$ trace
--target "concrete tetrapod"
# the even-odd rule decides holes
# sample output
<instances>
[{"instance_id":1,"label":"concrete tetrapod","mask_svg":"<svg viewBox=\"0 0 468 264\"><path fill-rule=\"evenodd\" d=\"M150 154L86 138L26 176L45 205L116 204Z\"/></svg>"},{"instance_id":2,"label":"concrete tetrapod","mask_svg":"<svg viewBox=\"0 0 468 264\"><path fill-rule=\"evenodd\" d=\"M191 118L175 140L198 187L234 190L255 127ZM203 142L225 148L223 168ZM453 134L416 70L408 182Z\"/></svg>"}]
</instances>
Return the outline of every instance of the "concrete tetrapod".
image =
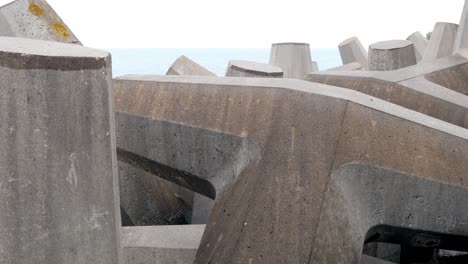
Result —
<instances>
[{"instance_id":1,"label":"concrete tetrapod","mask_svg":"<svg viewBox=\"0 0 468 264\"><path fill-rule=\"evenodd\" d=\"M4 6L0 7L0 36L5 36L27 38L53 41L80 44L80 43L73 33L52 8L45 0L17 0Z\"/></svg>"},{"instance_id":2,"label":"concrete tetrapod","mask_svg":"<svg viewBox=\"0 0 468 264\"><path fill-rule=\"evenodd\" d=\"M243 152L248 158L237 175L216 197L216 202L197 254L196 263L358 263L366 237L373 227L366 219L374 220L366 213L361 221L347 210L359 206L372 212L369 203L362 202L368 194L362 194L363 187L354 195L361 198L354 207L332 202L338 199L327 191L328 183L347 173L347 168L359 168L360 164L368 164L369 180L386 173L394 173L414 185L417 179L444 197L455 195L459 201L444 209L437 223L427 218L425 214L441 209L441 205L428 198L429 203L415 207L415 199L390 200L396 205L388 209L396 218L385 218L386 211L383 207L380 219L391 226L394 222L407 216L394 211L399 206L410 205L404 213L411 212L415 229L424 228L424 232L445 235L468 236L468 229L464 226L468 217L460 207L468 196L466 172L468 168L468 138L466 130L384 101L350 90L295 80L252 78L206 78L146 76L127 76L119 80L115 90L116 111L145 118L149 120L171 122L192 131L184 136L176 132L175 136L190 141L202 129L236 137L252 144L257 151ZM394 194L384 196L388 199L408 196L405 189L392 190L388 184L383 189ZM169 148L184 153L193 148L182 142ZM168 128L159 130L168 139L174 136L173 130ZM219 144L217 139L201 145L208 149ZM335 221L324 221L333 211L340 217ZM185 163L193 164L194 158L189 158ZM329 240L325 235L327 230L331 230ZM353 221L343 225L341 219ZM350 232L354 235L352 240L347 239ZM173 155L164 152L163 157ZM370 190L368 196L376 195ZM382 174L373 174L374 169ZM402 220L397 223L408 224ZM155 148L150 154L157 152Z\"/></svg>"},{"instance_id":3,"label":"concrete tetrapod","mask_svg":"<svg viewBox=\"0 0 468 264\"><path fill-rule=\"evenodd\" d=\"M273 65L242 60L230 60L228 66L226 74L227 77L260 77L275 78L279 78L283 77L283 73L282 69Z\"/></svg>"},{"instance_id":4,"label":"concrete tetrapod","mask_svg":"<svg viewBox=\"0 0 468 264\"><path fill-rule=\"evenodd\" d=\"M122 239L123 253L126 264L152 264L157 263L186 264L193 263L206 225L184 225L180 226L172 225L170 226L127 227L122 227Z\"/></svg>"},{"instance_id":5,"label":"concrete tetrapod","mask_svg":"<svg viewBox=\"0 0 468 264\"><path fill-rule=\"evenodd\" d=\"M185 56L180 56L171 66L166 74L167 75L181 75L202 76L216 76L216 75L202 66L195 62Z\"/></svg>"},{"instance_id":6,"label":"concrete tetrapod","mask_svg":"<svg viewBox=\"0 0 468 264\"><path fill-rule=\"evenodd\" d=\"M322 72L309 74L307 78L308 81L348 88L365 93L404 107L462 127L468 128L468 98L462 95L468 92L468 60L461 56L457 55L443 58L433 62L424 63L398 70L389 72Z\"/></svg>"},{"instance_id":7,"label":"concrete tetrapod","mask_svg":"<svg viewBox=\"0 0 468 264\"><path fill-rule=\"evenodd\" d=\"M438 22L435 26L423 57L423 62L429 62L441 58L452 55L454 51L455 40L457 35L458 25L452 23Z\"/></svg>"},{"instance_id":8,"label":"concrete tetrapod","mask_svg":"<svg viewBox=\"0 0 468 264\"><path fill-rule=\"evenodd\" d=\"M120 242L117 230L120 226L118 200L118 183L117 179L113 114L110 99L112 79L109 53L76 45L17 38L0 37L0 115L0 211L0 263L8 264L57 263L73 264L78 263L119 263Z\"/></svg>"},{"instance_id":9,"label":"concrete tetrapod","mask_svg":"<svg viewBox=\"0 0 468 264\"><path fill-rule=\"evenodd\" d=\"M283 71L283 77L286 78L304 79L307 74L314 71L314 65L313 67L311 56L309 44L305 43L274 43L271 48L269 64L274 65L280 67Z\"/></svg>"},{"instance_id":10,"label":"concrete tetrapod","mask_svg":"<svg viewBox=\"0 0 468 264\"><path fill-rule=\"evenodd\" d=\"M340 43L338 47L341 55L342 61L344 65L357 62L357 63L361 64L364 68L366 68L368 64L368 54L363 46L357 37L352 37Z\"/></svg>"},{"instance_id":11,"label":"concrete tetrapod","mask_svg":"<svg viewBox=\"0 0 468 264\"><path fill-rule=\"evenodd\" d=\"M411 41L403 40L392 40L388 41L384 41L380 42L370 45L369 50L369 71L390 71L399 69L414 65L417 63L416 58L414 46Z\"/></svg>"},{"instance_id":12,"label":"concrete tetrapod","mask_svg":"<svg viewBox=\"0 0 468 264\"><path fill-rule=\"evenodd\" d=\"M423 36L421 32L418 31L410 35L407 39L408 40L412 42L414 46L417 62L419 62L422 60L422 56L423 57L428 44L428 40Z\"/></svg>"}]
</instances>

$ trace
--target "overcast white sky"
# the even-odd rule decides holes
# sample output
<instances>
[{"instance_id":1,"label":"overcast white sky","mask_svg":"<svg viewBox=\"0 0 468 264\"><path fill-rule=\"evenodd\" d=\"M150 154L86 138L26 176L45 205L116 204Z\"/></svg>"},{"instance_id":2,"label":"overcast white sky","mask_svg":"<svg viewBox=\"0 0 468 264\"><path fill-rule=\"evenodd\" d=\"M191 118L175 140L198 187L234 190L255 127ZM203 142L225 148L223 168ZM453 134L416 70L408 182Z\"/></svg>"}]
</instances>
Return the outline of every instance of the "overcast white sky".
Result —
<instances>
[{"instance_id":1,"label":"overcast white sky","mask_svg":"<svg viewBox=\"0 0 468 264\"><path fill-rule=\"evenodd\" d=\"M413 32L418 30L424 33L430 32L437 21L459 23L464 1L460 0L291 0L284 1L272 0L133 0L50 0L48 1L77 36L87 46L102 48L268 48L273 42L307 42L314 48L335 48L343 39L356 35L365 46L381 40L404 39ZM0 0L1 5L12 0Z\"/></svg>"}]
</instances>

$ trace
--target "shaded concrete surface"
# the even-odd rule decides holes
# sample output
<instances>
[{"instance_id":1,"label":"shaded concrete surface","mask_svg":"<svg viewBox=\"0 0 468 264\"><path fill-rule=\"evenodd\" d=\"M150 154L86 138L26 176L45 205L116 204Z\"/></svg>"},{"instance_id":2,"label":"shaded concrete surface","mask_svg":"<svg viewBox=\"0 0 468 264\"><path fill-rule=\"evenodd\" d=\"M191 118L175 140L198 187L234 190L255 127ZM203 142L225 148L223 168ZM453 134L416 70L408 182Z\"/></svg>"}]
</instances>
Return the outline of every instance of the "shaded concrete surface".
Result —
<instances>
[{"instance_id":1,"label":"shaded concrete surface","mask_svg":"<svg viewBox=\"0 0 468 264\"><path fill-rule=\"evenodd\" d=\"M443 58L431 63L423 63L410 67L390 72L328 72L313 73L308 75L307 80L351 89L368 94L401 106L408 108L462 127L468 128L468 98L462 95L468 92L468 88L466 76L468 68L468 60L462 56L457 55Z\"/></svg>"},{"instance_id":2,"label":"shaded concrete surface","mask_svg":"<svg viewBox=\"0 0 468 264\"><path fill-rule=\"evenodd\" d=\"M460 21L454 46L454 51L456 52L462 49L468 49L468 1L466 0L465 1Z\"/></svg>"},{"instance_id":3,"label":"shaded concrete surface","mask_svg":"<svg viewBox=\"0 0 468 264\"><path fill-rule=\"evenodd\" d=\"M417 63L416 58L414 45L411 41L403 40L391 40L387 41L384 41L372 44L369 48L369 71L390 71L399 69L414 65Z\"/></svg>"},{"instance_id":4,"label":"shaded concrete surface","mask_svg":"<svg viewBox=\"0 0 468 264\"><path fill-rule=\"evenodd\" d=\"M111 94L112 79L109 53L75 45L27 39L0 37L0 117L0 263L8 264L63 263L69 264L82 263L119 263L120 241L117 231L120 227L117 167Z\"/></svg>"},{"instance_id":5,"label":"shaded concrete surface","mask_svg":"<svg viewBox=\"0 0 468 264\"><path fill-rule=\"evenodd\" d=\"M122 241L123 251L125 259L125 263L132 264L189 264L193 263L202 236L205 229L205 225L185 225L181 226L159 226L137 227L122 227Z\"/></svg>"},{"instance_id":6,"label":"shaded concrete surface","mask_svg":"<svg viewBox=\"0 0 468 264\"><path fill-rule=\"evenodd\" d=\"M226 74L227 77L254 77L279 78L283 77L283 70L279 67L273 65L242 60L231 60L229 62Z\"/></svg>"},{"instance_id":7,"label":"shaded concrete surface","mask_svg":"<svg viewBox=\"0 0 468 264\"><path fill-rule=\"evenodd\" d=\"M317 72L319 71L319 67L318 62L314 61L312 61L312 72Z\"/></svg>"},{"instance_id":8,"label":"shaded concrete surface","mask_svg":"<svg viewBox=\"0 0 468 264\"><path fill-rule=\"evenodd\" d=\"M349 71L362 70L363 68L363 67L360 63L356 62L352 62L354 63L350 63L327 70L328 71Z\"/></svg>"},{"instance_id":9,"label":"shaded concrete surface","mask_svg":"<svg viewBox=\"0 0 468 264\"><path fill-rule=\"evenodd\" d=\"M367 67L368 63L368 53L357 37L352 37L340 43L338 47L340 52L343 64L345 65L356 62L360 64L365 68Z\"/></svg>"},{"instance_id":10,"label":"shaded concrete surface","mask_svg":"<svg viewBox=\"0 0 468 264\"><path fill-rule=\"evenodd\" d=\"M429 40L431 39L432 33L433 32L428 32L426 35L426 39Z\"/></svg>"},{"instance_id":11,"label":"shaded concrete surface","mask_svg":"<svg viewBox=\"0 0 468 264\"><path fill-rule=\"evenodd\" d=\"M307 74L314 71L309 44L305 43L274 43L271 48L269 64L279 67L283 70L283 77L285 78L304 79Z\"/></svg>"},{"instance_id":12,"label":"shaded concrete surface","mask_svg":"<svg viewBox=\"0 0 468 264\"><path fill-rule=\"evenodd\" d=\"M180 56L171 66L168 70L166 74L167 75L180 75L201 76L215 76L217 75L213 73L197 63L185 56Z\"/></svg>"},{"instance_id":13,"label":"shaded concrete surface","mask_svg":"<svg viewBox=\"0 0 468 264\"><path fill-rule=\"evenodd\" d=\"M197 128L240 137L252 142L258 150L255 156L217 198L194 263L358 263L364 242L360 229L347 228L349 225L335 225L332 220L329 227L320 217L328 206L322 206L326 200L325 192L330 178L341 166L352 162L377 166L411 175L417 175L431 186L433 182L442 184L447 192L460 191L460 201L453 204L456 209L466 196L464 191L468 180L465 173L468 168L468 137L464 129L355 91L290 79L178 77L160 76L127 76L119 81L128 83L116 86L116 109L125 109L127 113L175 123L188 128ZM414 226L433 228L433 232L463 234L463 224L449 223L453 230L445 230L442 224L436 226L432 220ZM318 229L331 229L329 237L337 239L332 244L324 243L327 237L317 236ZM429 212L439 208L432 202L424 206ZM341 240L350 232L357 232L352 240ZM341 207L337 207L336 214L345 214ZM185 149L185 144L175 148ZM366 222L358 226L364 229ZM424 212L415 211L419 216ZM134 101L142 102L135 106ZM360 248L353 248L360 243ZM214 144L215 140L206 146Z\"/></svg>"},{"instance_id":14,"label":"shaded concrete surface","mask_svg":"<svg viewBox=\"0 0 468 264\"><path fill-rule=\"evenodd\" d=\"M423 57L423 62L428 62L433 61L437 59L452 55L454 51L455 40L457 35L458 28L457 24L442 22L438 22L435 26Z\"/></svg>"},{"instance_id":15,"label":"shaded concrete surface","mask_svg":"<svg viewBox=\"0 0 468 264\"><path fill-rule=\"evenodd\" d=\"M419 62L422 60L422 56L423 57L428 44L428 40L423 35L421 32L417 31L409 36L407 39L408 40L412 42L414 46L417 62Z\"/></svg>"},{"instance_id":16,"label":"shaded concrete surface","mask_svg":"<svg viewBox=\"0 0 468 264\"><path fill-rule=\"evenodd\" d=\"M395 264L395 262L391 262L376 258L364 255L363 254L359 263L360 264Z\"/></svg>"},{"instance_id":17,"label":"shaded concrete surface","mask_svg":"<svg viewBox=\"0 0 468 264\"><path fill-rule=\"evenodd\" d=\"M0 7L0 36L5 36L27 38L54 41L60 42L80 44L78 39L48 3L44 0L16 0L4 6Z\"/></svg>"}]
</instances>

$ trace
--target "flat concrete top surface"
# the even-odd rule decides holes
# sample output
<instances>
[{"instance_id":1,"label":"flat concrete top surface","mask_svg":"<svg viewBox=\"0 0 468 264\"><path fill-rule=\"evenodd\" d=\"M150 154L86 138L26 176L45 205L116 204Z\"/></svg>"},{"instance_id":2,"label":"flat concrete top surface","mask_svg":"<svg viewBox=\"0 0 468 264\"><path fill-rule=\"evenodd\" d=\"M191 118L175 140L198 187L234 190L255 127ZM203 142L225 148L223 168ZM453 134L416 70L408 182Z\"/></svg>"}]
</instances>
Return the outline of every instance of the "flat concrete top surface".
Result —
<instances>
[{"instance_id":1,"label":"flat concrete top surface","mask_svg":"<svg viewBox=\"0 0 468 264\"><path fill-rule=\"evenodd\" d=\"M444 132L464 139L468 139L468 130L440 120L380 99L353 90L311 82L294 79L252 78L207 77L191 76L170 76L148 75L127 75L116 78L116 80L129 81L148 81L164 83L177 83L234 86L245 86L251 88L264 88L285 89L332 97L350 101L368 107L420 124L424 126Z\"/></svg>"},{"instance_id":2,"label":"flat concrete top surface","mask_svg":"<svg viewBox=\"0 0 468 264\"><path fill-rule=\"evenodd\" d=\"M229 60L229 65L234 67L236 68L243 69L254 72L275 73L282 73L283 71L281 68L270 64L260 63L251 61L241 60L231 60L230 62Z\"/></svg>"},{"instance_id":3,"label":"flat concrete top surface","mask_svg":"<svg viewBox=\"0 0 468 264\"><path fill-rule=\"evenodd\" d=\"M122 227L121 232L122 246L126 247L168 248L189 249L196 249L198 248L205 229L205 225L169 225L165 226L142 226Z\"/></svg>"},{"instance_id":4,"label":"flat concrete top surface","mask_svg":"<svg viewBox=\"0 0 468 264\"><path fill-rule=\"evenodd\" d=\"M71 44L49 41L9 37L0 37L0 52L5 53L10 53L40 56L55 57L70 57L93 58L105 58L110 55L108 52L84 47L80 45Z\"/></svg>"},{"instance_id":5,"label":"flat concrete top surface","mask_svg":"<svg viewBox=\"0 0 468 264\"><path fill-rule=\"evenodd\" d=\"M378 50L391 50L403 48L409 46L413 44L411 41L405 40L390 40L386 41L383 41L375 43L370 46L371 49Z\"/></svg>"},{"instance_id":6,"label":"flat concrete top surface","mask_svg":"<svg viewBox=\"0 0 468 264\"><path fill-rule=\"evenodd\" d=\"M349 38L343 41L339 44L339 46L343 46L348 44L354 41L358 40L357 37L354 36L354 37Z\"/></svg>"},{"instance_id":7,"label":"flat concrete top surface","mask_svg":"<svg viewBox=\"0 0 468 264\"><path fill-rule=\"evenodd\" d=\"M308 43L292 42L286 42L284 43L275 43L271 45L274 46L289 45L305 46L309 46L309 44Z\"/></svg>"}]
</instances>

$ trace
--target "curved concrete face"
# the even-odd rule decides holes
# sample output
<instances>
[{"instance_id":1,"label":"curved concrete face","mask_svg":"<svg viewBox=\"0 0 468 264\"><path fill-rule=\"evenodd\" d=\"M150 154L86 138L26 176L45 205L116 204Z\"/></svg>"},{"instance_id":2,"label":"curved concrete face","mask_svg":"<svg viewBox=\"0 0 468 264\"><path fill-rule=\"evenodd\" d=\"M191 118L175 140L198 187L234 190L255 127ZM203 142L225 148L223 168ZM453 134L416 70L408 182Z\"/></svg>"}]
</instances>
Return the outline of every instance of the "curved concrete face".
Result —
<instances>
[{"instance_id":1,"label":"curved concrete face","mask_svg":"<svg viewBox=\"0 0 468 264\"><path fill-rule=\"evenodd\" d=\"M468 47L468 1L466 0L465 1L459 25L455 42L454 47L454 51L456 52L462 49L467 49Z\"/></svg>"},{"instance_id":2,"label":"curved concrete face","mask_svg":"<svg viewBox=\"0 0 468 264\"><path fill-rule=\"evenodd\" d=\"M123 252L126 264L149 264L160 263L183 264L193 263L206 225L185 225L181 226L162 226L140 227L122 227L122 240Z\"/></svg>"},{"instance_id":3,"label":"curved concrete face","mask_svg":"<svg viewBox=\"0 0 468 264\"><path fill-rule=\"evenodd\" d=\"M45 0L17 0L4 6L0 7L0 36L5 36L27 38L53 41L69 43L80 44L79 41L73 33L52 8Z\"/></svg>"},{"instance_id":4,"label":"curved concrete face","mask_svg":"<svg viewBox=\"0 0 468 264\"><path fill-rule=\"evenodd\" d=\"M167 75L179 75L200 76L216 76L216 75L202 66L195 62L185 56L180 56L171 66L166 74Z\"/></svg>"},{"instance_id":5,"label":"curved concrete face","mask_svg":"<svg viewBox=\"0 0 468 264\"><path fill-rule=\"evenodd\" d=\"M368 54L364 47L361 43L357 37L352 37L340 43L338 47L341 55L342 61L344 65L357 62L358 63L362 65L363 67L367 67L368 63Z\"/></svg>"},{"instance_id":6,"label":"curved concrete face","mask_svg":"<svg viewBox=\"0 0 468 264\"><path fill-rule=\"evenodd\" d=\"M311 54L309 44L305 43L274 43L271 48L270 59L269 64L274 65L280 67L283 71L283 77L285 78L304 79L307 74L314 71L312 63Z\"/></svg>"},{"instance_id":7,"label":"curved concrete face","mask_svg":"<svg viewBox=\"0 0 468 264\"><path fill-rule=\"evenodd\" d=\"M313 250L311 263L358 263L364 243L379 241L399 244L403 247L425 248L430 250L443 249L462 251L468 251L468 215L465 209L468 199L468 188L456 181L451 183L410 175L405 173L362 164L351 164L339 168L334 171L330 179L318 230L315 239L317 247ZM402 249L401 260L408 258Z\"/></svg>"},{"instance_id":8,"label":"curved concrete face","mask_svg":"<svg viewBox=\"0 0 468 264\"><path fill-rule=\"evenodd\" d=\"M275 78L279 78L283 77L283 73L282 69L273 65L242 60L230 60L228 66L226 74L227 77L258 77Z\"/></svg>"},{"instance_id":9,"label":"curved concrete face","mask_svg":"<svg viewBox=\"0 0 468 264\"><path fill-rule=\"evenodd\" d=\"M428 43L428 40L423 35L421 32L417 31L409 36L407 39L413 43L415 51L417 62L420 62L425 53Z\"/></svg>"},{"instance_id":10,"label":"curved concrete face","mask_svg":"<svg viewBox=\"0 0 468 264\"><path fill-rule=\"evenodd\" d=\"M254 143L258 150L254 160L243 169L232 184L226 186L222 194L218 196L194 263L321 263L310 261L311 255L318 246L315 236L323 208L324 196L331 174L342 165L354 162L376 165L423 177L427 180L462 186L468 185L468 180L465 173L468 169L468 144L466 130L384 101L351 90L290 79L181 77L180 77L158 76L127 76L120 80L133 88L116 88L116 108L126 109L128 114L151 117L152 120L161 120L242 137ZM337 232L345 227L335 226Z\"/></svg>"},{"instance_id":11,"label":"curved concrete face","mask_svg":"<svg viewBox=\"0 0 468 264\"><path fill-rule=\"evenodd\" d=\"M132 97L136 86L145 83L134 81L128 81L119 78L115 80L116 118L117 143L119 160L126 163L118 163L121 170L122 195L121 193L122 206L135 224L177 224L177 216L184 215L188 223L206 223L215 199L230 182L234 181L237 176L251 161L255 156L256 150L253 144L243 138L219 132L158 120L142 114L127 114L134 105L128 105L127 98ZM179 189L175 186L163 181L154 175L177 184L202 195L196 194ZM160 186L167 186L163 192L160 191ZM187 209L192 211L187 215Z\"/></svg>"},{"instance_id":12,"label":"curved concrete face","mask_svg":"<svg viewBox=\"0 0 468 264\"><path fill-rule=\"evenodd\" d=\"M442 22L438 22L435 26L430 39L424 55L422 61L427 62L433 61L437 59L452 55L454 50L455 41L458 29L458 25L456 24Z\"/></svg>"},{"instance_id":13,"label":"curved concrete face","mask_svg":"<svg viewBox=\"0 0 468 264\"><path fill-rule=\"evenodd\" d=\"M411 41L403 40L392 40L388 41L384 41L380 42L370 45L369 50L369 71L390 71L399 69L414 65L417 63L416 58L414 45Z\"/></svg>"},{"instance_id":14,"label":"curved concrete face","mask_svg":"<svg viewBox=\"0 0 468 264\"><path fill-rule=\"evenodd\" d=\"M0 224L0 262L5 264L60 263L72 264L79 263L119 263L120 240L117 231L120 227L118 200L118 183L116 167L114 128L114 121L110 98L112 80L110 62L110 54L76 45L25 39L0 37L0 128Z\"/></svg>"},{"instance_id":15,"label":"curved concrete face","mask_svg":"<svg viewBox=\"0 0 468 264\"><path fill-rule=\"evenodd\" d=\"M384 100L456 125L461 127L468 128L468 98L462 95L467 92L468 82L465 76L468 71L468 60L460 56L451 56L429 63L424 63L398 70L389 72L324 72L309 74L307 78L308 81L348 88L374 96Z\"/></svg>"}]
</instances>

